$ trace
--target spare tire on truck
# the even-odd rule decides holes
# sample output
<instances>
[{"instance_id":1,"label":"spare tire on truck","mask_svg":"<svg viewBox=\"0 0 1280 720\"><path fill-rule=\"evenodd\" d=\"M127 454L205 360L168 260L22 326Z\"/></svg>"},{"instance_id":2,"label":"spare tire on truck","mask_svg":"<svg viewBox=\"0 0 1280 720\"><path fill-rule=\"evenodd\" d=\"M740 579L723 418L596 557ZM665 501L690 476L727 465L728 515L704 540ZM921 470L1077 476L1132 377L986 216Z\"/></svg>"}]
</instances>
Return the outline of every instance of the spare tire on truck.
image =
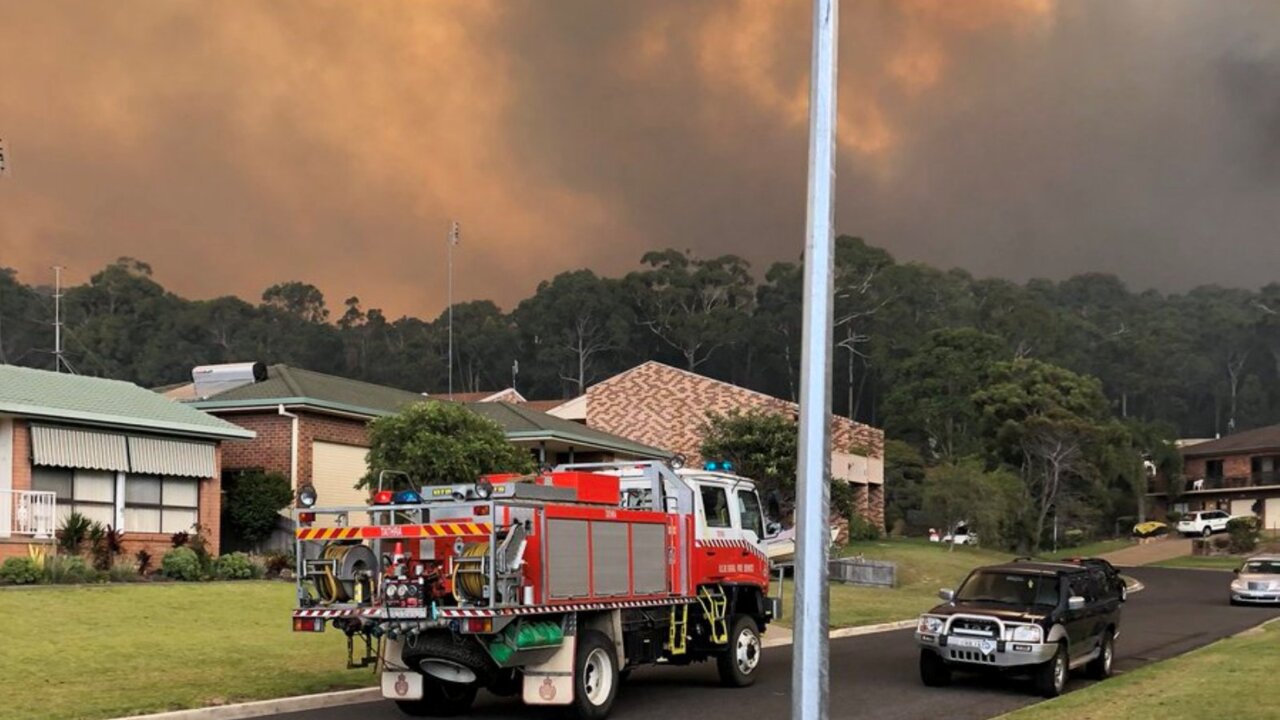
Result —
<instances>
[{"instance_id":1,"label":"spare tire on truck","mask_svg":"<svg viewBox=\"0 0 1280 720\"><path fill-rule=\"evenodd\" d=\"M472 704L480 687L487 685L495 679L497 668L477 639L444 632L419 635L413 639L405 639L402 651L402 661L411 669L423 675L423 699L414 701L396 701L402 712L415 717L447 717L465 712Z\"/></svg>"}]
</instances>

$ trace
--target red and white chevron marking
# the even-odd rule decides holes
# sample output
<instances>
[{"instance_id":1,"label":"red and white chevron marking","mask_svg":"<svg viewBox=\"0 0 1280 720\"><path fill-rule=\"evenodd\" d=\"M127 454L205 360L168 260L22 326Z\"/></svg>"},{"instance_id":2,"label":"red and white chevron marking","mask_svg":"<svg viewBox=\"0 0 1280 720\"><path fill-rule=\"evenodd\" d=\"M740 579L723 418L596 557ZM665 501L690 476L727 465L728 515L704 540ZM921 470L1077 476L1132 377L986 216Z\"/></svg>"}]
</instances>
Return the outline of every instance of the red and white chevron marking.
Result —
<instances>
[{"instance_id":1,"label":"red and white chevron marking","mask_svg":"<svg viewBox=\"0 0 1280 720\"><path fill-rule=\"evenodd\" d=\"M747 550L755 555L762 560L767 561L767 555L754 544L745 540L706 539L695 541L695 549L712 548L735 549Z\"/></svg>"},{"instance_id":2,"label":"red and white chevron marking","mask_svg":"<svg viewBox=\"0 0 1280 720\"><path fill-rule=\"evenodd\" d=\"M603 602L491 609L481 608L439 608L439 618L498 617L557 613L607 609L615 609L662 606L692 603L694 598L661 598L662 599Z\"/></svg>"}]
</instances>

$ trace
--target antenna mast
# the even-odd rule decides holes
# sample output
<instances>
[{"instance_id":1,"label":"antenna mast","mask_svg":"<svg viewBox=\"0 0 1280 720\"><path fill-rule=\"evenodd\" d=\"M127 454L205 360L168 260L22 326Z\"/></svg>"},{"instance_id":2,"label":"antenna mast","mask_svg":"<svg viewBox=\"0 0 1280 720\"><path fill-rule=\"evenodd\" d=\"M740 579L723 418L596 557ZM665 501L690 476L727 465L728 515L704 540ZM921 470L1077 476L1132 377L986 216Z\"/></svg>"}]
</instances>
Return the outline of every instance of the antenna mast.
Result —
<instances>
[{"instance_id":1,"label":"antenna mast","mask_svg":"<svg viewBox=\"0 0 1280 720\"><path fill-rule=\"evenodd\" d=\"M56 264L53 268L55 275L55 291L53 296L55 307L55 320L54 324L55 334L55 371L60 373L65 366L70 372L70 368L63 356L63 352L61 335L62 325L60 308L63 295L61 289L61 274L63 267Z\"/></svg>"}]
</instances>

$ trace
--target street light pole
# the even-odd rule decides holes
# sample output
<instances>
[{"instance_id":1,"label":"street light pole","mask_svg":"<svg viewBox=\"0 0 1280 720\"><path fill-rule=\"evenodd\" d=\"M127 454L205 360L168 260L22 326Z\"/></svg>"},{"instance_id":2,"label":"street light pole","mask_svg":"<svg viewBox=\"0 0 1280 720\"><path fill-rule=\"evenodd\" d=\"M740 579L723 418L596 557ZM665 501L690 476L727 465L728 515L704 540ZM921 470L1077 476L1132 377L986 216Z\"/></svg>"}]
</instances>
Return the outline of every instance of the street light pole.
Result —
<instances>
[{"instance_id":1,"label":"street light pole","mask_svg":"<svg viewBox=\"0 0 1280 720\"><path fill-rule=\"evenodd\" d=\"M831 374L833 308L834 198L836 108L837 0L814 0L812 65L811 74L808 200L804 261L805 268L797 492L795 634L791 703L793 720L825 720L828 716L828 608L829 494Z\"/></svg>"}]
</instances>

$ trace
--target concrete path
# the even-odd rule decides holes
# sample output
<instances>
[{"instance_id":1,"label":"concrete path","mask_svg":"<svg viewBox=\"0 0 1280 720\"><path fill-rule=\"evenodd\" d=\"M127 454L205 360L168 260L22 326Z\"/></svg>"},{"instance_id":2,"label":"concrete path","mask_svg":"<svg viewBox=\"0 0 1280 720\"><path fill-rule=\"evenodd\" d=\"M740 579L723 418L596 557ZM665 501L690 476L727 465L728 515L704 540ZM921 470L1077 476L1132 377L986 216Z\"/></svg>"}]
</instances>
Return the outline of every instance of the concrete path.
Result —
<instances>
[{"instance_id":1,"label":"concrete path","mask_svg":"<svg viewBox=\"0 0 1280 720\"><path fill-rule=\"evenodd\" d=\"M1192 551L1191 539L1176 537L1165 537L1148 543L1136 545L1100 556L1118 567L1134 567L1190 555Z\"/></svg>"}]
</instances>

